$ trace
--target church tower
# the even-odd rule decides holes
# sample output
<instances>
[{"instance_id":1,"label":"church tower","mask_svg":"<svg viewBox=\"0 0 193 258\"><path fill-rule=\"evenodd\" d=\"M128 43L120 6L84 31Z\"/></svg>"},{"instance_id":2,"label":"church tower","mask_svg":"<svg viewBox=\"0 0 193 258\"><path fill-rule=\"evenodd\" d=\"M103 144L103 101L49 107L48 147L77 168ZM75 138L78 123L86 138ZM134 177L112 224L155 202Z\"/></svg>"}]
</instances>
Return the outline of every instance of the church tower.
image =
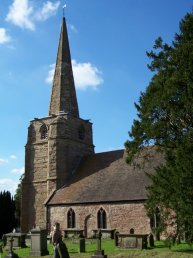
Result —
<instances>
[{"instance_id":1,"label":"church tower","mask_svg":"<svg viewBox=\"0 0 193 258\"><path fill-rule=\"evenodd\" d=\"M28 137L25 149L25 174L22 183L22 197L21 220L21 228L22 232L27 232L35 226L46 227L46 210L44 203L54 191L70 183L70 180L77 168L82 158L83 157L94 153L94 148L92 136L92 125L88 120L84 120L79 117L79 112L74 81L72 68L70 51L66 23L65 18L63 18L60 35L56 64L54 76L48 117L40 118L36 118L30 122L28 130Z\"/></svg>"}]
</instances>

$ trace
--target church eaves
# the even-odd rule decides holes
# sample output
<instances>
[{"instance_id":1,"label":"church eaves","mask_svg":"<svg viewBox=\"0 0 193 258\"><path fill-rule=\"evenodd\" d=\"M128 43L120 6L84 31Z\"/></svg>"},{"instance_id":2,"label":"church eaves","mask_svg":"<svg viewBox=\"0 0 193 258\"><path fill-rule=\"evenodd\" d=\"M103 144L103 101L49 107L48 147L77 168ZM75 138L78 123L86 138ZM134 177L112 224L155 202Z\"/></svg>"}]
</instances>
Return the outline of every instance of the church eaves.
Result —
<instances>
[{"instance_id":1,"label":"church eaves","mask_svg":"<svg viewBox=\"0 0 193 258\"><path fill-rule=\"evenodd\" d=\"M75 117L79 117L79 112L76 94L73 74L72 67L70 51L68 36L66 22L65 18L63 18L61 30L60 35L58 50L56 64L54 76L52 88L51 100L50 101L49 115L57 115L64 112Z\"/></svg>"}]
</instances>

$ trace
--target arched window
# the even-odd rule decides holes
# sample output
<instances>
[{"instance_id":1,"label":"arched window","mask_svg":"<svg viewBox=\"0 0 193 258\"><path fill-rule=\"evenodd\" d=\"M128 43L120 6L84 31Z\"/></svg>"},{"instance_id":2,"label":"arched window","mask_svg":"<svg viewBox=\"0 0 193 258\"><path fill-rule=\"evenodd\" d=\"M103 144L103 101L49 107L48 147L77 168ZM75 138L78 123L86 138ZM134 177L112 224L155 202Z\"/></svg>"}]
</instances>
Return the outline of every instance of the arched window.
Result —
<instances>
[{"instance_id":1,"label":"arched window","mask_svg":"<svg viewBox=\"0 0 193 258\"><path fill-rule=\"evenodd\" d=\"M78 130L78 135L80 140L84 140L85 136L85 129L83 125L81 125Z\"/></svg>"},{"instance_id":2,"label":"arched window","mask_svg":"<svg viewBox=\"0 0 193 258\"><path fill-rule=\"evenodd\" d=\"M73 209L71 208L70 208L67 214L67 227L70 228L75 228L75 213Z\"/></svg>"},{"instance_id":3,"label":"arched window","mask_svg":"<svg viewBox=\"0 0 193 258\"><path fill-rule=\"evenodd\" d=\"M159 229L161 222L160 211L158 207L157 207L154 214L153 215L150 219L150 226L155 235L157 241L158 240L159 242L160 238L160 233Z\"/></svg>"},{"instance_id":4,"label":"arched window","mask_svg":"<svg viewBox=\"0 0 193 258\"><path fill-rule=\"evenodd\" d=\"M98 228L104 229L107 228L106 215L106 213L104 209L102 208L101 207L97 214L97 220Z\"/></svg>"},{"instance_id":5,"label":"arched window","mask_svg":"<svg viewBox=\"0 0 193 258\"><path fill-rule=\"evenodd\" d=\"M43 124L40 129L41 139L44 140L42 139L47 139L48 137L48 130L46 125L44 124Z\"/></svg>"},{"instance_id":6,"label":"arched window","mask_svg":"<svg viewBox=\"0 0 193 258\"><path fill-rule=\"evenodd\" d=\"M157 207L154 214L153 215L150 219L150 224L151 228L158 228L160 225L160 211L158 207Z\"/></svg>"}]
</instances>

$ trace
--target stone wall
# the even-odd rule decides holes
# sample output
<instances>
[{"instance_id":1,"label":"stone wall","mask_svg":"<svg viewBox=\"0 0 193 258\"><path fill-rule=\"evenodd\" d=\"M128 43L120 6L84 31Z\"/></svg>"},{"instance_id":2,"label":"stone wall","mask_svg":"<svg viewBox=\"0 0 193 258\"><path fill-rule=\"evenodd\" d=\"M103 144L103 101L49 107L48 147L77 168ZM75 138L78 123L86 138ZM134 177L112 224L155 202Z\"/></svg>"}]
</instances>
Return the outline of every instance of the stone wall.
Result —
<instances>
[{"instance_id":1,"label":"stone wall","mask_svg":"<svg viewBox=\"0 0 193 258\"><path fill-rule=\"evenodd\" d=\"M44 203L51 193L56 189L58 189L66 184L78 166L82 157L94 153L94 147L92 141L92 124L88 121L73 117L66 114L47 117L45 118L32 120L28 129L28 140L26 145L25 168L25 173L22 185L22 204L21 227L23 232L28 232L34 226L46 227L46 212ZM84 128L84 135L80 134L80 128Z\"/></svg>"},{"instance_id":2,"label":"stone wall","mask_svg":"<svg viewBox=\"0 0 193 258\"><path fill-rule=\"evenodd\" d=\"M48 221L51 226L56 222L59 222L61 226L61 230L67 229L67 211L71 208L75 211L76 217L76 229L84 229L87 233L87 237L92 237L93 233L92 230L97 228L97 214L98 210L102 207L106 211L107 219L107 229L115 229L121 233L129 233L131 228L135 229L134 230L135 234L146 234L150 233L150 222L145 210L144 203L130 203L126 204L108 204L100 205L102 204L92 205L94 204L86 205L60 206L55 206L48 207Z\"/></svg>"}]
</instances>

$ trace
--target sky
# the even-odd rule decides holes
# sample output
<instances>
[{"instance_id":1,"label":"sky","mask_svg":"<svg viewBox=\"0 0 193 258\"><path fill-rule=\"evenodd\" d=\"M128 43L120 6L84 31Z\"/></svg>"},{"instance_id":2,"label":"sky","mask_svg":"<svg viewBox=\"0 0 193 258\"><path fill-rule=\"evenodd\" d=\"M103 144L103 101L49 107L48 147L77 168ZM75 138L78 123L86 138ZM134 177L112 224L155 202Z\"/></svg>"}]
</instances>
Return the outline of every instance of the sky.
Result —
<instances>
[{"instance_id":1,"label":"sky","mask_svg":"<svg viewBox=\"0 0 193 258\"><path fill-rule=\"evenodd\" d=\"M147 65L150 61L146 55L146 51L152 50L155 39L161 36L166 43L171 43L175 33L179 31L179 22L187 12L192 12L193 1L187 0L82 0L48 0L0 0L0 137L0 191L10 191L13 196L21 176L24 172L25 146L27 139L27 132L30 120L47 116L49 105L54 64L55 64L60 30L63 13L63 9L66 18L71 51L72 61L80 113L80 117L84 119L90 119L93 124L93 137L96 152L101 152L124 148L124 142L129 138L128 133L137 114L134 103L138 101L141 92L145 91L153 74L148 70Z\"/></svg>"}]
</instances>

